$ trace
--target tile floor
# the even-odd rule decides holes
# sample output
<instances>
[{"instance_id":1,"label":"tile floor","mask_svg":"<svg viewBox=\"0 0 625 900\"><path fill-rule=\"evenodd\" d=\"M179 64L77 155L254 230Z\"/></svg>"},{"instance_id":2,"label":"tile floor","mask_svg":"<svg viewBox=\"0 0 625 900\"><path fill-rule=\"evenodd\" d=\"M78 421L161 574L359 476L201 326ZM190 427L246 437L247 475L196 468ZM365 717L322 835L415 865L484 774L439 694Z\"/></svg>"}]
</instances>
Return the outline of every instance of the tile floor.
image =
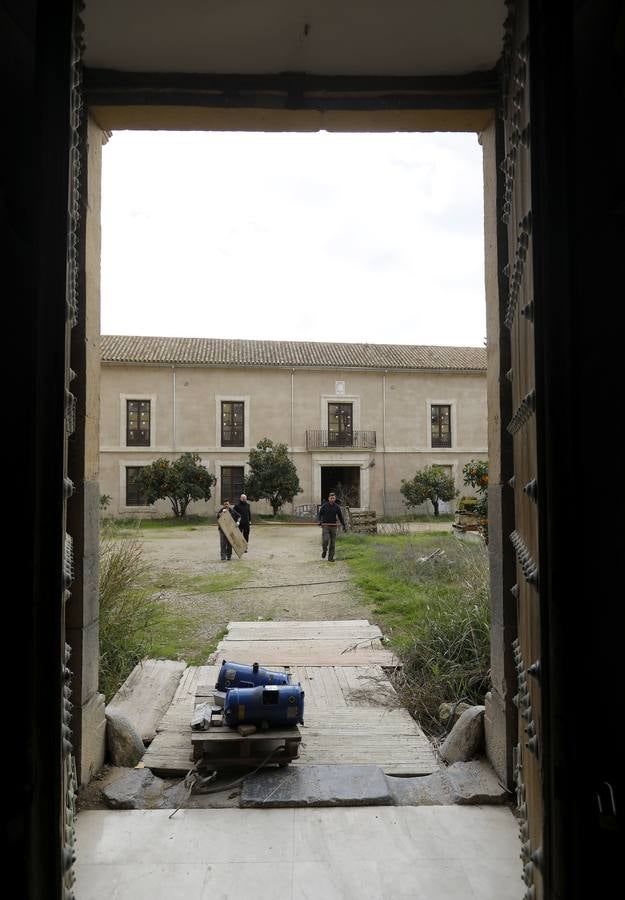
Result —
<instances>
[{"instance_id":1,"label":"tile floor","mask_svg":"<svg viewBox=\"0 0 625 900\"><path fill-rule=\"evenodd\" d=\"M256 810L226 809L180 810L170 819L171 810L120 811L83 811L78 815L75 900L237 900L253 896L255 900L467 900L519 900L523 896L517 822L507 807L478 807L438 806L434 807L369 807Z\"/></svg>"}]
</instances>

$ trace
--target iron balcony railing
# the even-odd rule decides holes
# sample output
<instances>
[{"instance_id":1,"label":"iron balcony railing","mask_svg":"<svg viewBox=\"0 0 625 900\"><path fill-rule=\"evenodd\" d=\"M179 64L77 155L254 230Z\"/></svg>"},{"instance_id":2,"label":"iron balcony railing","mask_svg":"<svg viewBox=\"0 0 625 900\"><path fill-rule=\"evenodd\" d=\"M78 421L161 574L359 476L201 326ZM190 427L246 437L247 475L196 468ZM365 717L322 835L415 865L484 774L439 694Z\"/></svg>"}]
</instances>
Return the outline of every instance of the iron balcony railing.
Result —
<instances>
[{"instance_id":1,"label":"iron balcony railing","mask_svg":"<svg viewBox=\"0 0 625 900\"><path fill-rule=\"evenodd\" d=\"M331 432L327 430L308 430L306 433L306 446L308 450L325 449L375 449L376 445L376 431L355 431Z\"/></svg>"}]
</instances>

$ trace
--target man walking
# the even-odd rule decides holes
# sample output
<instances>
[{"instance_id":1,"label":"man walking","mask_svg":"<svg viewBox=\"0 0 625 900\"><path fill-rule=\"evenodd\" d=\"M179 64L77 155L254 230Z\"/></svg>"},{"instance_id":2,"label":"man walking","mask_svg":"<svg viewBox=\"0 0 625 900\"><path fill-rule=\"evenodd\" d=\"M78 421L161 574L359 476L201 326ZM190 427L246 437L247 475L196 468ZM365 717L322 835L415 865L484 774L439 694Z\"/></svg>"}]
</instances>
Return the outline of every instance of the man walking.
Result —
<instances>
[{"instance_id":1,"label":"man walking","mask_svg":"<svg viewBox=\"0 0 625 900\"><path fill-rule=\"evenodd\" d=\"M218 526L220 541L220 554L221 560L230 560L232 556L232 545L218 524ZM239 521L239 513L234 510L230 505L229 500L225 499L217 514L217 518L225 511L231 515L237 525Z\"/></svg>"},{"instance_id":2,"label":"man walking","mask_svg":"<svg viewBox=\"0 0 625 900\"><path fill-rule=\"evenodd\" d=\"M247 496L244 494L240 494L240 500L234 505L233 509L240 515L239 524L239 528L248 545L249 543L249 536L251 524L251 509L250 505L247 501Z\"/></svg>"},{"instance_id":3,"label":"man walking","mask_svg":"<svg viewBox=\"0 0 625 900\"><path fill-rule=\"evenodd\" d=\"M327 553L329 563L334 561L336 539L338 527L340 522L345 532L346 528L341 509L337 502L335 493L331 492L328 496L328 500L321 505L318 515L319 524L322 528L322 558L326 558Z\"/></svg>"}]
</instances>

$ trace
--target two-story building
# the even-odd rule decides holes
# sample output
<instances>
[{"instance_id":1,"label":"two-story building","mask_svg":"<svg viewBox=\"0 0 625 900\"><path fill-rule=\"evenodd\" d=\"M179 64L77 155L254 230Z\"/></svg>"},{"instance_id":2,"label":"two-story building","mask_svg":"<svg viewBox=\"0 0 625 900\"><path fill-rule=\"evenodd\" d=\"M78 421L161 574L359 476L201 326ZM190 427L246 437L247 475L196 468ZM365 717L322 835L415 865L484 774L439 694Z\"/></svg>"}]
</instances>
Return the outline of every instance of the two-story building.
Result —
<instances>
[{"instance_id":1,"label":"two-story building","mask_svg":"<svg viewBox=\"0 0 625 900\"><path fill-rule=\"evenodd\" d=\"M486 353L484 348L150 337L102 336L100 492L112 498L107 512L112 515L167 515L170 506L164 501L147 508L134 482L138 469L159 457L174 459L185 451L197 452L217 481L211 501L193 504L188 512L213 512L224 498L237 499L242 490L250 450L264 437L286 444L298 471L302 492L294 499L293 508L313 506L337 486L353 507L374 509L380 514L392 515L406 512L400 492L401 480L413 477L417 470L434 463L444 466L462 491L462 468L469 459L487 456ZM259 512L271 511L261 502L253 507Z\"/></svg>"}]
</instances>

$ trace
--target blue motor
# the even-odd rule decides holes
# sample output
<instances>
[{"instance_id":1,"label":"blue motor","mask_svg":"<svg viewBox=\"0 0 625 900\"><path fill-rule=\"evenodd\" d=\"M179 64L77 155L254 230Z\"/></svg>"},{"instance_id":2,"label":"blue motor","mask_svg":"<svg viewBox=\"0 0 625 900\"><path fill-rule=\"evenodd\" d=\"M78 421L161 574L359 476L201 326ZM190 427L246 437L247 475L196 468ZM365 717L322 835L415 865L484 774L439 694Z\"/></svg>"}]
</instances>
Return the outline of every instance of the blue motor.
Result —
<instances>
[{"instance_id":1,"label":"blue motor","mask_svg":"<svg viewBox=\"0 0 625 900\"><path fill-rule=\"evenodd\" d=\"M255 725L261 728L282 727L303 723L304 705L304 692L299 685L267 685L250 688L231 688L227 693L224 706L224 718L227 725L234 727L245 724Z\"/></svg>"},{"instance_id":2,"label":"blue motor","mask_svg":"<svg viewBox=\"0 0 625 900\"><path fill-rule=\"evenodd\" d=\"M282 672L274 672L262 667L256 662L251 666L223 660L215 687L219 691L227 691L234 687L255 687L261 685L286 685L290 683L290 675Z\"/></svg>"}]
</instances>

